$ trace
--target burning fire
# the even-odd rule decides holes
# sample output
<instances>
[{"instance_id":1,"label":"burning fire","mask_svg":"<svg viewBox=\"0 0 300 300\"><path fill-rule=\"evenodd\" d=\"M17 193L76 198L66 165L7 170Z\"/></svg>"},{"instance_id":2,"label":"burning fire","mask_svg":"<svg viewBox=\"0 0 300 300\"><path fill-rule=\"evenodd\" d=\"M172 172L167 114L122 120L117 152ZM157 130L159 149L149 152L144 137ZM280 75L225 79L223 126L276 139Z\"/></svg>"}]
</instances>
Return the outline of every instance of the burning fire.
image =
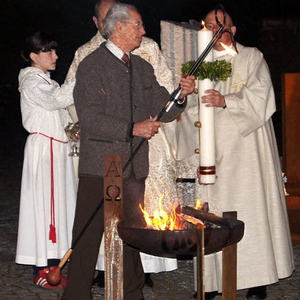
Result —
<instances>
[{"instance_id":1,"label":"burning fire","mask_svg":"<svg viewBox=\"0 0 300 300\"><path fill-rule=\"evenodd\" d=\"M154 211L153 216L150 216L149 213L142 208L141 203L139 206L144 216L147 226L156 230L173 230L182 229L182 223L176 212L176 204L172 205L170 209L167 211L164 210L162 206L162 197L160 197L159 202L159 210Z\"/></svg>"},{"instance_id":2,"label":"burning fire","mask_svg":"<svg viewBox=\"0 0 300 300\"><path fill-rule=\"evenodd\" d=\"M188 222L197 225L204 225L200 220L191 216L186 215L177 212L178 207L178 203L173 204L167 211L163 209L162 204L162 197L160 197L159 202L159 210L154 211L153 216L150 216L148 212L144 210L140 203L139 206L144 216L145 222L146 220L147 227L151 228L155 230L181 230L185 229L184 222ZM202 205L201 200L197 200L195 209L201 209Z\"/></svg>"},{"instance_id":3,"label":"burning fire","mask_svg":"<svg viewBox=\"0 0 300 300\"><path fill-rule=\"evenodd\" d=\"M197 199L196 202L195 209L198 209L199 210L203 208L203 204L201 199Z\"/></svg>"},{"instance_id":4,"label":"burning fire","mask_svg":"<svg viewBox=\"0 0 300 300\"><path fill-rule=\"evenodd\" d=\"M223 43L221 42L220 41L221 46L227 51L227 53L233 56L237 55L237 52Z\"/></svg>"}]
</instances>

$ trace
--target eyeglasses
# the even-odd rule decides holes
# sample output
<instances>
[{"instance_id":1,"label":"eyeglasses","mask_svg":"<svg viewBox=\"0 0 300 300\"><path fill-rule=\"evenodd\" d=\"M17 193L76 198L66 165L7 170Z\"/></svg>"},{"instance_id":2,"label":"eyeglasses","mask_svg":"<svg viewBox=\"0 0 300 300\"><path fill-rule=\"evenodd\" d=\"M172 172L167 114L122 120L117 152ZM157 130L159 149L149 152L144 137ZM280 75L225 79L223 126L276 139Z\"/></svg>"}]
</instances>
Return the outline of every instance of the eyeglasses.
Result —
<instances>
[{"instance_id":1,"label":"eyeglasses","mask_svg":"<svg viewBox=\"0 0 300 300\"><path fill-rule=\"evenodd\" d=\"M208 30L213 31L218 31L220 27L218 24L208 23L206 23L205 26ZM229 32L230 34L231 30L231 27L229 26L224 26L223 32Z\"/></svg>"},{"instance_id":2,"label":"eyeglasses","mask_svg":"<svg viewBox=\"0 0 300 300\"><path fill-rule=\"evenodd\" d=\"M144 30L144 25L143 24L139 22L133 23L134 22L125 21L124 23L133 25L137 30L140 30L142 27Z\"/></svg>"},{"instance_id":3,"label":"eyeglasses","mask_svg":"<svg viewBox=\"0 0 300 300\"><path fill-rule=\"evenodd\" d=\"M217 31L220 27L218 24L206 23L205 26L208 30L212 31L216 30Z\"/></svg>"}]
</instances>

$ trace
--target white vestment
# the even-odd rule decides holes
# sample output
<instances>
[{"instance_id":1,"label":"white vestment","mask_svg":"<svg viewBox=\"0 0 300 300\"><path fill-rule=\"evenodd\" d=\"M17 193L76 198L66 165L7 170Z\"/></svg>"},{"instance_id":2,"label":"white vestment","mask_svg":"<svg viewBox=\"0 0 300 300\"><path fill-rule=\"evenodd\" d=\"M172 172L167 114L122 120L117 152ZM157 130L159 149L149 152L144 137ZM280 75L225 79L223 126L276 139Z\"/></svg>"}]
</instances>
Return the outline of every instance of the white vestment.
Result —
<instances>
[{"instance_id":1,"label":"white vestment","mask_svg":"<svg viewBox=\"0 0 300 300\"><path fill-rule=\"evenodd\" d=\"M250 48L237 44L239 54L234 57L226 55L217 59L225 59L232 63L232 77L224 81L217 82L215 87L225 98L227 108L215 108L216 162L216 169L217 179L215 185L198 185L198 190L202 199L209 202L210 211L219 215L226 211L237 211L239 220L245 222L245 231L243 239L238 243L237 262L237 288L240 289L269 284L291 275L294 269L294 264L290 233L279 158L271 117L275 110L275 102L273 89L268 68L261 52L254 48ZM221 252L205 256L205 285L206 291L222 290L221 263ZM195 130L193 119L189 125L185 122L185 132ZM190 164L190 168L197 169L199 163L194 159L195 165ZM180 149L180 153L193 153L188 149ZM191 156L186 155L186 161L191 160ZM184 147L185 143L181 143L180 147Z\"/></svg>"},{"instance_id":2,"label":"white vestment","mask_svg":"<svg viewBox=\"0 0 300 300\"><path fill-rule=\"evenodd\" d=\"M68 112L64 108L73 103L72 91L74 86L74 82L61 87L39 68L29 67L20 71L19 78L19 89L21 96L21 109L23 126L30 134L27 139L25 147L22 177L18 235L16 257L16 263L40 266L47 266L47 259L60 259L71 246L72 230L74 216L76 196L76 184L74 178L72 161L68 154L70 150L64 128L70 120ZM54 212L53 216L56 229L56 243L49 240L49 226L51 222L51 137L53 149L53 172Z\"/></svg>"},{"instance_id":3,"label":"white vestment","mask_svg":"<svg viewBox=\"0 0 300 300\"><path fill-rule=\"evenodd\" d=\"M164 196L163 204L174 201L176 193L175 174L175 156L174 158L175 149L170 145L175 145L175 137L176 123L174 121L169 123L161 123L158 135L157 134L148 141L149 145L149 174L145 183L145 196L144 205L146 210L151 214L158 206L159 196L163 194ZM155 75L159 84L163 86L170 92L172 92L174 85L172 78L172 74L168 67L164 57L161 53L157 44L152 40L144 36L142 42L139 48L135 49L132 53L143 58L153 66ZM98 48L101 43L105 41L99 32L88 42L78 48L74 55L74 59L71 65L66 78L67 82L74 78L79 64L84 58ZM176 259L161 258L141 253L142 262L145 273L168 271L173 270L177 268L177 263ZM100 270L104 270L104 245L101 241L100 254L97 262L96 269ZM78 121L74 106L70 106L69 111L74 121Z\"/></svg>"}]
</instances>

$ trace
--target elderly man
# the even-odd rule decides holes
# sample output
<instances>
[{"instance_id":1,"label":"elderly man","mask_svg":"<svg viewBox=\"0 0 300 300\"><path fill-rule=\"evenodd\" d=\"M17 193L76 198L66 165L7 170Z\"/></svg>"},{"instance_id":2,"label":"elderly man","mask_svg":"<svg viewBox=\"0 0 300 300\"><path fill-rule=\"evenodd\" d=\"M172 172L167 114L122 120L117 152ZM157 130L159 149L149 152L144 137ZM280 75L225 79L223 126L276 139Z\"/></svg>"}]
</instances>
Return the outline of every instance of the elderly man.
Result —
<instances>
[{"instance_id":1,"label":"elderly man","mask_svg":"<svg viewBox=\"0 0 300 300\"><path fill-rule=\"evenodd\" d=\"M158 134L153 137L149 142L149 172L145 184L145 209L152 214L154 210L158 208L158 200L167 190L168 198L174 199L176 194L174 149L175 141L174 141L176 126L175 122L171 122L166 124L161 124ZM105 41L103 27L103 22L108 10L117 2L114 0L97 0L95 3L93 20L98 30L96 34L90 41L78 48L75 53L73 61L70 67L65 81L68 82L74 78L79 64L84 58L95 50ZM133 54L140 56L152 65L158 83L163 86L170 92L173 90L174 86L172 79L172 74L167 65L166 61L158 47L157 43L147 37L143 37L140 46L133 50ZM146 284L153 285L149 273L155 272L170 271L177 268L177 263L176 259L162 258L152 256L141 253L143 267L146 274ZM96 265L97 270L104 270L103 255L103 244L102 242L99 258ZM95 280L100 286L104 286L104 273L99 271L97 278ZM78 120L74 105L68 108L74 122ZM75 168L77 169L78 157L74 157Z\"/></svg>"},{"instance_id":2,"label":"elderly man","mask_svg":"<svg viewBox=\"0 0 300 300\"><path fill-rule=\"evenodd\" d=\"M220 214L225 211L237 211L239 219L245 222L245 235L238 245L237 264L238 268L237 285L238 289L248 288L247 299L264 299L266 295L266 286L291 275L294 269L294 264L284 192L278 153L271 117L275 110L275 102L273 89L268 68L261 52L255 48L245 47L233 41L236 30L229 15L226 13L225 31L213 49L214 59L224 59L232 63L232 77L223 82L216 82L215 89L206 91L206 95L202 96L202 102L215 108L216 158L217 181L214 185L202 186L203 195L209 195L207 200L211 210L215 213ZM221 291L221 254L214 254L206 257L205 265L206 277L205 284L207 291ZM215 11L211 11L206 15L205 22L207 28L215 32L219 29L215 16ZM233 57L222 47L221 42L238 51L237 55ZM220 21L224 21L224 15L222 11L218 11L217 16Z\"/></svg>"},{"instance_id":3,"label":"elderly man","mask_svg":"<svg viewBox=\"0 0 300 300\"><path fill-rule=\"evenodd\" d=\"M100 47L82 61L76 75L76 84L74 90L74 99L81 126L81 153L79 165L79 182L77 202L73 233L73 239L75 239L103 196L103 160L106 155L112 153L117 153L122 156L123 164L127 162L136 146L143 139L149 139L157 133L159 126L156 115L161 111L165 101L169 96L167 90L159 85L155 78L152 66L141 58L130 52L139 47L145 32L141 16L134 7L123 4L116 4L109 11L104 22L104 32L108 39L107 43L103 43ZM63 300L91 300L91 285L93 274L103 230L103 207L102 207L78 243L74 252L69 266L68 285L63 296ZM124 218L135 217L138 222L141 218L138 207L138 203L143 203L144 189L144 183L148 173L148 145L146 140L140 148L124 172ZM143 270L138 251L124 244L124 300L139 300L143 299L142 289L143 285ZM179 98L183 99L194 90L194 81L192 76L181 80L182 92ZM184 105L176 104L173 110L163 115L161 121L171 121L184 109Z\"/></svg>"}]
</instances>

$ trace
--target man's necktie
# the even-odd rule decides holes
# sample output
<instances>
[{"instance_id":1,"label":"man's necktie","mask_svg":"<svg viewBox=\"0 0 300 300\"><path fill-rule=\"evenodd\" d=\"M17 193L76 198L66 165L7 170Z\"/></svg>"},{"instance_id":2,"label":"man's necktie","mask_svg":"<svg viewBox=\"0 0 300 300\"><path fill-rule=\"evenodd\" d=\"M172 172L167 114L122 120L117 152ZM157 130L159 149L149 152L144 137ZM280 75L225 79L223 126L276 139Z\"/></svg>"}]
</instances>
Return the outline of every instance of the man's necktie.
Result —
<instances>
[{"instance_id":1,"label":"man's necktie","mask_svg":"<svg viewBox=\"0 0 300 300\"><path fill-rule=\"evenodd\" d=\"M130 65L130 60L127 54L125 53L124 53L122 58L123 62L127 65L128 68Z\"/></svg>"}]
</instances>

